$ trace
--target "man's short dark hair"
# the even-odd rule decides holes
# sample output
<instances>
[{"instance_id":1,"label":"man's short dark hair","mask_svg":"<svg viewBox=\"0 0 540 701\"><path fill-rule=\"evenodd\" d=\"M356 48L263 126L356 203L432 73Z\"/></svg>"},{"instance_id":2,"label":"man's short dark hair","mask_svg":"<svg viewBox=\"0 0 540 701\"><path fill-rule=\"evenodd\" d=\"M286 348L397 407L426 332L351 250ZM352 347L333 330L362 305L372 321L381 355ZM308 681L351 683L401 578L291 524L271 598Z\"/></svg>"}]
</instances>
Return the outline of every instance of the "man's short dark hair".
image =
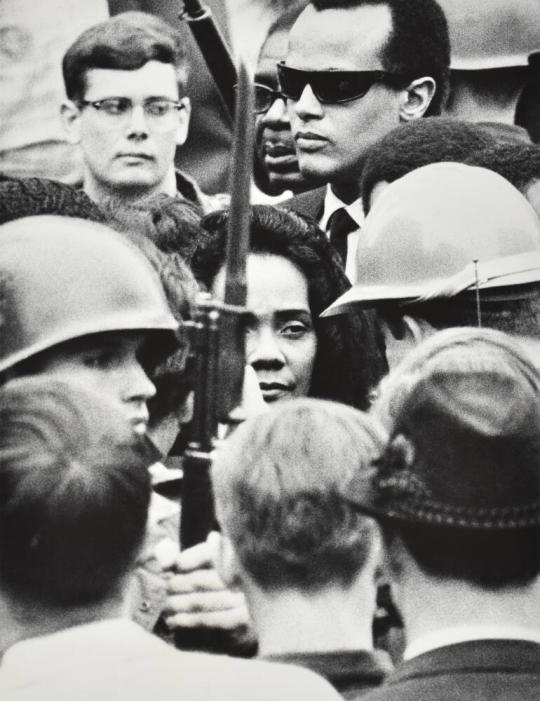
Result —
<instances>
[{"instance_id":1,"label":"man's short dark hair","mask_svg":"<svg viewBox=\"0 0 540 701\"><path fill-rule=\"evenodd\" d=\"M484 130L472 123L449 118L433 117L403 123L378 140L370 149L363 168L361 188L364 211L369 212L372 192L375 186L381 182L391 183L415 169L432 163L445 161L466 162L473 152L494 145L495 141Z\"/></svg>"},{"instance_id":2,"label":"man's short dark hair","mask_svg":"<svg viewBox=\"0 0 540 701\"><path fill-rule=\"evenodd\" d=\"M382 54L382 65L384 70L413 79L429 76L436 81L436 91L424 116L432 116L440 114L448 98L450 74L450 44L448 26L444 12L435 0L311 0L311 4L318 10L335 9L352 9L367 5L387 5L392 15L392 30Z\"/></svg>"},{"instance_id":3,"label":"man's short dark hair","mask_svg":"<svg viewBox=\"0 0 540 701\"><path fill-rule=\"evenodd\" d=\"M144 540L150 494L150 479L148 469L151 459L144 439L135 435L130 425L114 406L76 384L45 377L10 380L0 391L0 583L16 600L54 608L97 604L119 594Z\"/></svg>"},{"instance_id":4,"label":"man's short dark hair","mask_svg":"<svg viewBox=\"0 0 540 701\"><path fill-rule=\"evenodd\" d=\"M86 75L88 70L96 69L137 70L152 60L172 65L176 69L180 89L186 84L186 54L178 32L163 20L153 15L142 12L131 11L119 14L84 31L67 50L62 61L62 69L67 97L75 101L84 99L86 90Z\"/></svg>"},{"instance_id":5,"label":"man's short dark hair","mask_svg":"<svg viewBox=\"0 0 540 701\"><path fill-rule=\"evenodd\" d=\"M465 161L469 165L482 167L492 170L508 180L515 187L523 193L536 180L540 180L540 146L533 144L496 144L474 153Z\"/></svg>"},{"instance_id":6,"label":"man's short dark hair","mask_svg":"<svg viewBox=\"0 0 540 701\"><path fill-rule=\"evenodd\" d=\"M315 592L328 586L349 586L361 572L374 544L374 523L343 500L342 488L355 473L367 468L383 447L384 433L371 418L349 407L313 399L297 399L245 422L216 454L212 474L218 517L225 533L230 538L243 570L264 590L297 589L307 592Z\"/></svg>"}]
</instances>

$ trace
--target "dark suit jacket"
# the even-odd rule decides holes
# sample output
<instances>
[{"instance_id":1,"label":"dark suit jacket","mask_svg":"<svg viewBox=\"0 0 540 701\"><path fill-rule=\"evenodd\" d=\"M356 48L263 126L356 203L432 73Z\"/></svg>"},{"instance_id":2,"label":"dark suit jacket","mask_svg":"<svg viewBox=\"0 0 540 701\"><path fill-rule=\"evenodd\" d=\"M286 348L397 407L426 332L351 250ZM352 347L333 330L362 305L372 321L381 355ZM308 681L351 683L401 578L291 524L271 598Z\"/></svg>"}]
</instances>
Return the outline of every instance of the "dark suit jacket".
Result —
<instances>
[{"instance_id":1,"label":"dark suit jacket","mask_svg":"<svg viewBox=\"0 0 540 701\"><path fill-rule=\"evenodd\" d=\"M344 698L352 701L364 696L368 691L379 686L392 668L389 657L384 652L378 651L352 650L330 652L292 653L266 656L260 659L271 661L292 664L308 668L327 679Z\"/></svg>"},{"instance_id":2,"label":"dark suit jacket","mask_svg":"<svg viewBox=\"0 0 540 701\"><path fill-rule=\"evenodd\" d=\"M480 640L456 644L433 650L401 663L380 688L364 697L364 701L538 701L540 697L540 644L516 640Z\"/></svg>"},{"instance_id":3,"label":"dark suit jacket","mask_svg":"<svg viewBox=\"0 0 540 701\"><path fill-rule=\"evenodd\" d=\"M327 187L323 186L318 188L301 193L291 198L280 203L279 206L288 210L292 210L313 218L318 221L322 217L324 205L324 201Z\"/></svg>"}]
</instances>

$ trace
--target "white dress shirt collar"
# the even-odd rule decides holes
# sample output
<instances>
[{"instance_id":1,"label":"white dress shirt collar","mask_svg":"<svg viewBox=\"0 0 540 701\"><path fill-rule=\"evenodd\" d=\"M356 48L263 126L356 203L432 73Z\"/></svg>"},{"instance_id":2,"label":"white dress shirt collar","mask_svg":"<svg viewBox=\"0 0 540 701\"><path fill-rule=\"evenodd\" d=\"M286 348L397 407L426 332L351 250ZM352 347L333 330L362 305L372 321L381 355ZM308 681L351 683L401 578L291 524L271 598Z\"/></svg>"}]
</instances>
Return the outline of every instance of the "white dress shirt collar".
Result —
<instances>
[{"instance_id":1,"label":"white dress shirt collar","mask_svg":"<svg viewBox=\"0 0 540 701\"><path fill-rule=\"evenodd\" d=\"M326 230L330 216L337 210L341 208L345 208L347 212L358 225L359 229L363 224L365 219L363 210L362 199L360 198L347 205L337 197L329 185L327 185L324 203L323 214L320 223L321 228Z\"/></svg>"},{"instance_id":2,"label":"white dress shirt collar","mask_svg":"<svg viewBox=\"0 0 540 701\"><path fill-rule=\"evenodd\" d=\"M319 223L322 229L326 230L330 216L336 211L341 208L345 208L347 212L358 225L358 229L350 233L347 240L347 256L345 268L346 275L352 284L354 285L356 281L356 253L358 238L358 231L362 226L364 222L364 215L361 197L348 205L341 201L334 193L329 185L327 185L324 203L323 214Z\"/></svg>"}]
</instances>

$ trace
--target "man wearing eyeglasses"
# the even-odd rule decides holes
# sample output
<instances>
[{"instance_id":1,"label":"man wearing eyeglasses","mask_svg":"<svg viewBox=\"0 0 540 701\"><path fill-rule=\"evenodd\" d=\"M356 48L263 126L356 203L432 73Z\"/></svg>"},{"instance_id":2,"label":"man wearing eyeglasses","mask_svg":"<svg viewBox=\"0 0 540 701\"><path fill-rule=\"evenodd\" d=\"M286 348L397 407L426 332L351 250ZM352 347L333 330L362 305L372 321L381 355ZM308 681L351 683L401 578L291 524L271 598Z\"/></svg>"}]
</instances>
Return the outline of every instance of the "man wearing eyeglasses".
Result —
<instances>
[{"instance_id":1,"label":"man wearing eyeglasses","mask_svg":"<svg viewBox=\"0 0 540 701\"><path fill-rule=\"evenodd\" d=\"M286 60L278 66L281 90L287 99L292 132L296 143L300 169L305 176L327 185L325 190L298 196L291 203L290 207L318 218L346 264L347 273L354 283L354 248L357 231L364 221L360 190L361 172L368 148L378 139L400 123L440 113L445 101L448 87L450 52L447 24L443 12L435 0L312 0L292 27Z\"/></svg>"},{"instance_id":2,"label":"man wearing eyeglasses","mask_svg":"<svg viewBox=\"0 0 540 701\"><path fill-rule=\"evenodd\" d=\"M179 194L207 209L211 208L210 199L201 192L196 183L182 173L175 171L174 162L176 147L184 143L187 137L190 117L190 99L184 94L187 72L185 52L177 34L167 23L156 17L142 12L126 12L92 27L81 34L64 55L62 68L67 97L61 109L63 122L70 141L80 145L83 155L83 188L90 197L98 202L108 196L114 195L129 200L160 192L173 196Z\"/></svg>"}]
</instances>

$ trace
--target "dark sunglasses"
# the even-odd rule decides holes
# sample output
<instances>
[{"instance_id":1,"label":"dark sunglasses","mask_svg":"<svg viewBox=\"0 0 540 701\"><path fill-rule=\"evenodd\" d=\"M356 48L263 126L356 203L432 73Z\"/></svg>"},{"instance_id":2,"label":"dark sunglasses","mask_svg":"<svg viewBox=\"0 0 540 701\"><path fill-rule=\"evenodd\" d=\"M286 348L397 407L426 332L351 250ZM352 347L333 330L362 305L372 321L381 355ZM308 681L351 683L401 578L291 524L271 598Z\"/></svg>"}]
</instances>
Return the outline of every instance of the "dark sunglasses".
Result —
<instances>
[{"instance_id":1,"label":"dark sunglasses","mask_svg":"<svg viewBox=\"0 0 540 701\"><path fill-rule=\"evenodd\" d=\"M391 84L397 87L406 85L408 81L404 77L381 70L365 71L306 71L290 67L281 62L277 66L279 82L282 94L288 99L298 101L308 83L318 101L325 104L343 103L363 97L375 83L380 82Z\"/></svg>"},{"instance_id":2,"label":"dark sunglasses","mask_svg":"<svg viewBox=\"0 0 540 701\"><path fill-rule=\"evenodd\" d=\"M284 97L279 90L275 90L261 83L254 83L254 114L262 114L268 111L276 99L280 98L284 99ZM236 91L238 86L234 84L234 90Z\"/></svg>"}]
</instances>

